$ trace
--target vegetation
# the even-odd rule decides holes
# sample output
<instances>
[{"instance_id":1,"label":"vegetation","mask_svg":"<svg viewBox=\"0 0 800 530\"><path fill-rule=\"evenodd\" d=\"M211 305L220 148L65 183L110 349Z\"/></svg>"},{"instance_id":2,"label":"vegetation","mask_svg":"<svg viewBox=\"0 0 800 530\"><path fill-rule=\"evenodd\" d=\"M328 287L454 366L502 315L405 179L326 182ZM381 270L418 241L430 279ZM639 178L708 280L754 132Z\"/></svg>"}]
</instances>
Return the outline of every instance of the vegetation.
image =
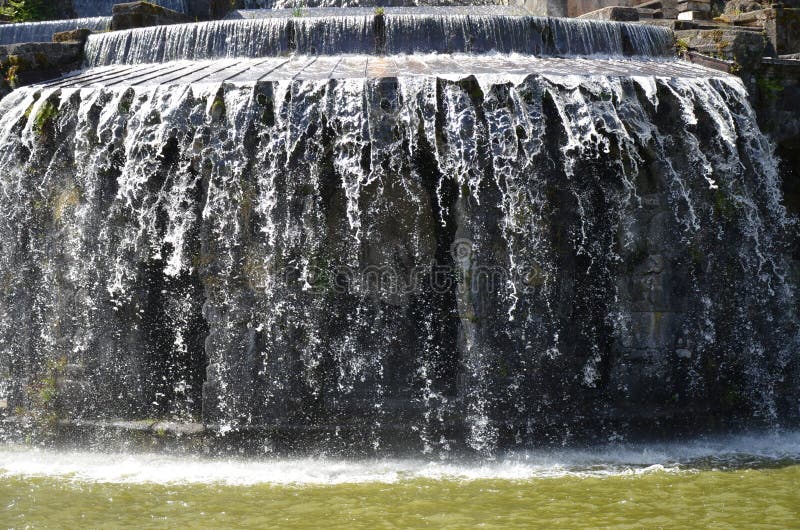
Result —
<instances>
[{"instance_id":1,"label":"vegetation","mask_svg":"<svg viewBox=\"0 0 800 530\"><path fill-rule=\"evenodd\" d=\"M33 128L36 133L42 135L58 116L58 107L50 101L46 101L42 106L36 116Z\"/></svg>"},{"instance_id":2,"label":"vegetation","mask_svg":"<svg viewBox=\"0 0 800 530\"><path fill-rule=\"evenodd\" d=\"M21 22L46 20L56 18L57 13L53 0L9 0L8 6L0 7L0 16L9 17L14 21Z\"/></svg>"}]
</instances>

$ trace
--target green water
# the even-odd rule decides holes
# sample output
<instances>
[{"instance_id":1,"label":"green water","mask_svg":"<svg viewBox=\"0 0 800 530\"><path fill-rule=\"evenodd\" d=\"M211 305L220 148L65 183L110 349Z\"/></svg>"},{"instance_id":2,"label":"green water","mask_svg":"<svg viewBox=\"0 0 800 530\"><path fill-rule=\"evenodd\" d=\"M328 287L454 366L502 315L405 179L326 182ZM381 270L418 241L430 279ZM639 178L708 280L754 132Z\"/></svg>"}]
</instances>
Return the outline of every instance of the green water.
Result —
<instances>
[{"instance_id":1,"label":"green water","mask_svg":"<svg viewBox=\"0 0 800 530\"><path fill-rule=\"evenodd\" d=\"M484 528L586 528L605 527L628 528L678 528L682 527L727 528L800 528L800 465L782 467L725 471L652 472L643 474L600 477L571 476L517 480L488 479L467 481L416 479L392 483L286 486L263 485L239 486L207 484L134 484L81 482L68 477L52 478L1 477L0 482L0 527L66 528L128 527L145 528L354 528L465 528L480 525Z\"/></svg>"}]
</instances>

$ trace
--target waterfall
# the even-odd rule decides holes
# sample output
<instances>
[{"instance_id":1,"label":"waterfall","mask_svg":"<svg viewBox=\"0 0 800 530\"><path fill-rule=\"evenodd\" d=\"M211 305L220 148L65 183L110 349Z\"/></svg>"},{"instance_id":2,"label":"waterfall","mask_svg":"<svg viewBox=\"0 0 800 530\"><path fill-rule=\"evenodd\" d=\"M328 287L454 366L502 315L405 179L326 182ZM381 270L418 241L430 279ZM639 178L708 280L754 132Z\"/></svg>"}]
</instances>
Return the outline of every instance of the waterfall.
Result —
<instances>
[{"instance_id":1,"label":"waterfall","mask_svg":"<svg viewBox=\"0 0 800 530\"><path fill-rule=\"evenodd\" d=\"M73 9L79 17L111 16L113 5L123 3L118 0L71 0ZM150 2L178 12L187 13L189 0L152 0Z\"/></svg>"},{"instance_id":2,"label":"waterfall","mask_svg":"<svg viewBox=\"0 0 800 530\"><path fill-rule=\"evenodd\" d=\"M224 429L244 425L357 426L377 449L390 442L385 431L393 426L428 450L445 450L463 440L478 452L597 424L620 403L669 404L689 410L699 400L721 410L740 407L771 421L786 413L797 377L792 301L780 245L787 227L770 145L758 131L741 82L729 77L526 76L413 77L106 88L23 88L0 103L0 207L6 214L0 229L3 290L0 294L0 366L11 375L9 396L22 404L26 384L52 358L85 371L80 414L197 417Z\"/></svg>"},{"instance_id":3,"label":"waterfall","mask_svg":"<svg viewBox=\"0 0 800 530\"><path fill-rule=\"evenodd\" d=\"M49 83L17 89L0 102L0 393L9 406L36 417L70 419L162 418L202 423L220 434L257 431L279 444L448 453L460 447L488 455L502 448L589 438L618 439L654 423L674 432L797 421L800 380L796 302L786 251L795 224L784 210L772 146L759 130L741 80L672 58L670 31L647 26L451 11L439 16L416 10L352 10L337 16L309 9L301 17L286 13L238 13L236 19L92 35L87 42L87 70Z\"/></svg>"},{"instance_id":4,"label":"waterfall","mask_svg":"<svg viewBox=\"0 0 800 530\"><path fill-rule=\"evenodd\" d=\"M606 22L515 16L386 14L385 19L385 38L380 40L374 15L326 16L324 11L317 17L313 11L300 17L283 16L154 27L90 36L86 50L87 64L93 65L153 63L167 61L278 55L292 52L323 55L384 52L389 53L463 52L476 53L523 53L544 56L666 56L673 53L671 32L664 28Z\"/></svg>"},{"instance_id":5,"label":"waterfall","mask_svg":"<svg viewBox=\"0 0 800 530\"><path fill-rule=\"evenodd\" d=\"M93 31L108 31L111 21L110 17L95 17L64 20L8 24L0 24L0 45L17 43L40 42L51 42L55 33L77 29L89 29Z\"/></svg>"},{"instance_id":6,"label":"waterfall","mask_svg":"<svg viewBox=\"0 0 800 530\"><path fill-rule=\"evenodd\" d=\"M257 57L287 54L291 52L331 54L338 53L370 53L375 51L372 17L356 16L346 16L333 19L317 18L272 18L240 21L231 20L192 24L162 26L91 36L86 46L86 60L88 65L131 64L171 61L184 59L193 60L239 57Z\"/></svg>"}]
</instances>

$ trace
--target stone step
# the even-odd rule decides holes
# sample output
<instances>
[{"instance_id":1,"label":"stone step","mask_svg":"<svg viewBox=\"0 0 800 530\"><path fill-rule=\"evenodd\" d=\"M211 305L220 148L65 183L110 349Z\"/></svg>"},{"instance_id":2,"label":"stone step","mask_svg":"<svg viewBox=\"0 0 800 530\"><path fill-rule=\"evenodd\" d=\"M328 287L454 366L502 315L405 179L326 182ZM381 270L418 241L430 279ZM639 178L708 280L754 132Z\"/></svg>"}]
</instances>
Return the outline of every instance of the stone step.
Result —
<instances>
[{"instance_id":1,"label":"stone step","mask_svg":"<svg viewBox=\"0 0 800 530\"><path fill-rule=\"evenodd\" d=\"M631 7L613 6L605 7L579 16L576 18L598 20L619 21L630 22L639 20L640 16L639 11L635 8Z\"/></svg>"},{"instance_id":2,"label":"stone step","mask_svg":"<svg viewBox=\"0 0 800 530\"><path fill-rule=\"evenodd\" d=\"M695 11L689 10L691 11L683 11L678 14L678 20L690 21L703 20L708 20L709 16L708 12Z\"/></svg>"}]
</instances>

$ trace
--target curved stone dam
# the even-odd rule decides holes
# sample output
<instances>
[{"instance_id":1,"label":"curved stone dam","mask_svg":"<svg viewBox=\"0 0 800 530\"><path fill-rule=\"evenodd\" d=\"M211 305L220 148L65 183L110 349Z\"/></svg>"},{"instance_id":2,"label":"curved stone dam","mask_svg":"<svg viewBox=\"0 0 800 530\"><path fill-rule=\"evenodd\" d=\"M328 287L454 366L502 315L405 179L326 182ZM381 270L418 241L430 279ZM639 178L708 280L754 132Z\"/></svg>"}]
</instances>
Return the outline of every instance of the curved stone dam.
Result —
<instances>
[{"instance_id":1,"label":"curved stone dam","mask_svg":"<svg viewBox=\"0 0 800 530\"><path fill-rule=\"evenodd\" d=\"M798 418L798 328L786 246L793 227L783 207L773 148L759 130L740 79L674 59L671 32L658 27L531 17L505 11L381 9L237 12L228 20L91 35L84 70L47 84L18 89L0 103L0 395L9 416L50 426L146 419L201 424L209 432L269 439L291 447L333 446L444 452L461 448L488 453L507 447L791 424Z\"/></svg>"}]
</instances>

